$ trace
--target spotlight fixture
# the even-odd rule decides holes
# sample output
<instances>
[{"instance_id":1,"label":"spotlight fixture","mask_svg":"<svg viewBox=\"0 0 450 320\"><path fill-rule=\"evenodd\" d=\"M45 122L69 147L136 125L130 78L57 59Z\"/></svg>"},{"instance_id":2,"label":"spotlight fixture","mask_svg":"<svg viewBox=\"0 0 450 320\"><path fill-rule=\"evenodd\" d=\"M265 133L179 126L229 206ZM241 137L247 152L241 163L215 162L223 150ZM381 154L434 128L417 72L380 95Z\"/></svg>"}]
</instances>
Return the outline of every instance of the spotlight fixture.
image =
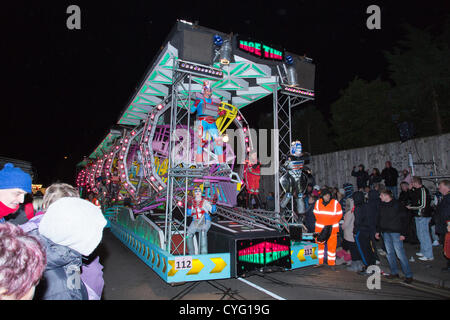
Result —
<instances>
[{"instance_id":1,"label":"spotlight fixture","mask_svg":"<svg viewBox=\"0 0 450 320\"><path fill-rule=\"evenodd\" d=\"M207 76L211 78L223 78L223 71L220 69L193 63L180 60L178 62L178 67L179 71L181 71L202 76Z\"/></svg>"},{"instance_id":2,"label":"spotlight fixture","mask_svg":"<svg viewBox=\"0 0 450 320\"><path fill-rule=\"evenodd\" d=\"M213 39L214 39L214 45L218 46L222 46L223 42L223 40L221 36L219 35L215 35Z\"/></svg>"},{"instance_id":3,"label":"spotlight fixture","mask_svg":"<svg viewBox=\"0 0 450 320\"><path fill-rule=\"evenodd\" d=\"M229 40L225 40L219 51L219 60L222 65L226 65L230 64L231 60L232 48Z\"/></svg>"},{"instance_id":4,"label":"spotlight fixture","mask_svg":"<svg viewBox=\"0 0 450 320\"><path fill-rule=\"evenodd\" d=\"M293 86L289 86L281 84L281 89L284 93L292 95L301 96L312 98L315 96L314 91L306 89L300 88Z\"/></svg>"}]
</instances>

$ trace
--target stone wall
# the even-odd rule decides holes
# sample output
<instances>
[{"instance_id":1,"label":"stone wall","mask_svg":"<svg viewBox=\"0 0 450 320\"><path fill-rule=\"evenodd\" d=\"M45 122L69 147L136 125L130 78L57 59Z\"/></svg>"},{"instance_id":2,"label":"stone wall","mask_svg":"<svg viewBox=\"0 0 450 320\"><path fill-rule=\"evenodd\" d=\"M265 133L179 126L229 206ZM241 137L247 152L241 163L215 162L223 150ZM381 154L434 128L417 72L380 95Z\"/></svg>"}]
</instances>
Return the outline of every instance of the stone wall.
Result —
<instances>
[{"instance_id":1,"label":"stone wall","mask_svg":"<svg viewBox=\"0 0 450 320\"><path fill-rule=\"evenodd\" d=\"M352 167L363 164L370 174L373 168L378 168L381 172L388 160L392 162L392 166L398 170L400 175L401 170L408 168L408 153L412 154L413 162L432 162L434 155L434 160L436 164L436 171L435 173L433 165L414 165L415 175L425 177L429 177L432 172L432 176L445 176L450 174L450 134L414 139L403 143L397 142L354 149L313 156L310 166L314 173L317 184L342 187L343 183L348 182L356 185L356 178L351 176Z\"/></svg>"},{"instance_id":2,"label":"stone wall","mask_svg":"<svg viewBox=\"0 0 450 320\"><path fill-rule=\"evenodd\" d=\"M433 177L438 176L450 177L450 134L415 139L402 143L400 141L391 143L341 151L313 156L309 166L313 171L317 184L321 186L325 185L332 186L342 187L343 183L348 182L356 186L356 178L351 176L352 167L363 164L370 174L373 168L377 168L381 171L385 166L385 162L390 160L394 168L398 170L400 175L402 170L408 168L408 154L411 153L414 162L430 162L434 159L436 163L436 174L432 165L414 165L415 174L426 178L425 185L434 190L433 179L428 179L433 171ZM270 191L274 190L274 180L273 176L263 176L261 180L261 193L265 195Z\"/></svg>"}]
</instances>

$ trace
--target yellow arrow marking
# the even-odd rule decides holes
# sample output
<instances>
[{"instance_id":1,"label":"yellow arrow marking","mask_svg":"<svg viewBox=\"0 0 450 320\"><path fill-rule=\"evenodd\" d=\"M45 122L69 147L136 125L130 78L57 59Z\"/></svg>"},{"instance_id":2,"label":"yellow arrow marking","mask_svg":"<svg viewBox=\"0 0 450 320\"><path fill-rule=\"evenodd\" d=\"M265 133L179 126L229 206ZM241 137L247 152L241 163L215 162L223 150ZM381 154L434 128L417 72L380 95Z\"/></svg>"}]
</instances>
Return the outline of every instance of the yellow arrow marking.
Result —
<instances>
[{"instance_id":1,"label":"yellow arrow marking","mask_svg":"<svg viewBox=\"0 0 450 320\"><path fill-rule=\"evenodd\" d=\"M193 259L192 261L192 265L193 265L189 272L188 271L187 275L192 275L197 274L205 267L199 259Z\"/></svg>"},{"instance_id":2,"label":"yellow arrow marking","mask_svg":"<svg viewBox=\"0 0 450 320\"><path fill-rule=\"evenodd\" d=\"M313 251L311 255L312 260L313 259L317 259L316 252L317 247L313 247Z\"/></svg>"},{"instance_id":3,"label":"yellow arrow marking","mask_svg":"<svg viewBox=\"0 0 450 320\"><path fill-rule=\"evenodd\" d=\"M152 262L151 260L152 264L153 264L155 260L155 257L154 252L155 251L151 250L152 256Z\"/></svg>"},{"instance_id":4,"label":"yellow arrow marking","mask_svg":"<svg viewBox=\"0 0 450 320\"><path fill-rule=\"evenodd\" d=\"M163 257L163 268L162 272L165 273L166 271L166 261Z\"/></svg>"},{"instance_id":5,"label":"yellow arrow marking","mask_svg":"<svg viewBox=\"0 0 450 320\"><path fill-rule=\"evenodd\" d=\"M155 267L159 268L160 264L160 257L158 253L157 255L158 259L157 266Z\"/></svg>"},{"instance_id":6,"label":"yellow arrow marking","mask_svg":"<svg viewBox=\"0 0 450 320\"><path fill-rule=\"evenodd\" d=\"M168 273L168 276L173 276L179 271L175 269L175 264L174 260L169 260L168 263L171 267L171 268Z\"/></svg>"},{"instance_id":7,"label":"yellow arrow marking","mask_svg":"<svg viewBox=\"0 0 450 320\"><path fill-rule=\"evenodd\" d=\"M297 254L298 259L302 262L307 260L306 259L304 256L304 249L300 249L298 255Z\"/></svg>"},{"instance_id":8,"label":"yellow arrow marking","mask_svg":"<svg viewBox=\"0 0 450 320\"><path fill-rule=\"evenodd\" d=\"M219 257L217 258L210 258L211 260L215 265L215 267L209 272L212 273L220 273L227 265L225 261L221 258Z\"/></svg>"}]
</instances>

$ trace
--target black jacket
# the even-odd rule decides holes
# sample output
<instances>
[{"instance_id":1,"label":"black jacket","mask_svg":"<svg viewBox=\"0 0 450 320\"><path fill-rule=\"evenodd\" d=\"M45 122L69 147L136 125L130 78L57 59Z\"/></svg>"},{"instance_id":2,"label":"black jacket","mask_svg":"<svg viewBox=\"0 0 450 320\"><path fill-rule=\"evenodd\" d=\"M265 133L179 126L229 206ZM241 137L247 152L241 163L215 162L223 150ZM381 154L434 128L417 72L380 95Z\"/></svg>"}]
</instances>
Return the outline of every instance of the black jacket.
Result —
<instances>
[{"instance_id":1,"label":"black jacket","mask_svg":"<svg viewBox=\"0 0 450 320\"><path fill-rule=\"evenodd\" d=\"M34 236L40 240L46 250L47 260L47 265L42 278L39 284L36 288L36 299L49 300L88 300L88 295L87 290L84 284L76 270L81 271L82 259L82 255L76 251L64 246L59 245L54 243L45 237L39 234L37 229L29 232L29 234Z\"/></svg>"},{"instance_id":2,"label":"black jacket","mask_svg":"<svg viewBox=\"0 0 450 320\"><path fill-rule=\"evenodd\" d=\"M364 202L364 195L362 192L358 191L353 194L354 206L354 218L355 216L354 224L353 233L356 234L359 232L363 232L368 233L370 232L370 226L366 206Z\"/></svg>"},{"instance_id":3,"label":"black jacket","mask_svg":"<svg viewBox=\"0 0 450 320\"><path fill-rule=\"evenodd\" d=\"M362 171L355 171L353 170L351 174L352 174L352 176L356 177L357 187L358 189L366 187L369 179L369 176L367 172L363 169Z\"/></svg>"},{"instance_id":4,"label":"black jacket","mask_svg":"<svg viewBox=\"0 0 450 320\"><path fill-rule=\"evenodd\" d=\"M304 218L303 222L309 233L310 232L311 233L315 231L315 223L316 221L315 216L313 212L315 204L311 204L306 210L304 214Z\"/></svg>"},{"instance_id":5,"label":"black jacket","mask_svg":"<svg viewBox=\"0 0 450 320\"><path fill-rule=\"evenodd\" d=\"M397 186L398 172L395 168L391 167L389 168L384 168L381 173L382 178L385 180L385 185L390 187Z\"/></svg>"},{"instance_id":6,"label":"black jacket","mask_svg":"<svg viewBox=\"0 0 450 320\"><path fill-rule=\"evenodd\" d=\"M411 191L409 190L405 191L402 191L400 192L398 200L402 203L402 205L406 206L411 205Z\"/></svg>"},{"instance_id":7,"label":"black jacket","mask_svg":"<svg viewBox=\"0 0 450 320\"><path fill-rule=\"evenodd\" d=\"M377 175L371 174L369 177L369 186L371 187L376 183L380 183L382 181L382 177L381 175Z\"/></svg>"},{"instance_id":8,"label":"black jacket","mask_svg":"<svg viewBox=\"0 0 450 320\"><path fill-rule=\"evenodd\" d=\"M411 191L411 212L417 217L431 217L432 213L431 204L431 198L430 193L426 187L422 186L422 187L415 189L414 187Z\"/></svg>"},{"instance_id":9,"label":"black jacket","mask_svg":"<svg viewBox=\"0 0 450 320\"><path fill-rule=\"evenodd\" d=\"M384 202L380 202L380 209L377 221L376 231L379 233L382 232L399 233L404 236L408 235L407 234L408 220L406 209L398 200L394 199L388 203Z\"/></svg>"},{"instance_id":10,"label":"black jacket","mask_svg":"<svg viewBox=\"0 0 450 320\"><path fill-rule=\"evenodd\" d=\"M379 196L379 192L375 190L370 190L368 194L368 200L366 204L365 205L366 207L368 223L371 235L374 235L376 232L376 228L378 217L379 214L381 201Z\"/></svg>"},{"instance_id":11,"label":"black jacket","mask_svg":"<svg viewBox=\"0 0 450 320\"><path fill-rule=\"evenodd\" d=\"M447 222L450 221L450 194L445 195L443 198L437 206L435 215L436 229L436 233L442 236L446 234L447 232Z\"/></svg>"}]
</instances>

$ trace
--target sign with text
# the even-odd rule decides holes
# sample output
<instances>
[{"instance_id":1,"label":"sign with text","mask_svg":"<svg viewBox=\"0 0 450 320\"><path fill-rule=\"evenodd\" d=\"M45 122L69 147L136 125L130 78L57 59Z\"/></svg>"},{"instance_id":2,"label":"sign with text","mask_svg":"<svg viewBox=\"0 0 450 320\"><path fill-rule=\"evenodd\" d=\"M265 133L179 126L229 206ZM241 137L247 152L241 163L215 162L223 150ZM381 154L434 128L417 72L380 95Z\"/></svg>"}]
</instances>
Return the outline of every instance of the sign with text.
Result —
<instances>
[{"instance_id":1,"label":"sign with text","mask_svg":"<svg viewBox=\"0 0 450 320\"><path fill-rule=\"evenodd\" d=\"M283 61L283 52L261 42L250 40L242 39L238 38L238 48L241 50L260 58L269 59L279 61Z\"/></svg>"},{"instance_id":2,"label":"sign with text","mask_svg":"<svg viewBox=\"0 0 450 320\"><path fill-rule=\"evenodd\" d=\"M175 257L175 270L182 270L191 269L192 267L192 256L181 256L179 257Z\"/></svg>"},{"instance_id":3,"label":"sign with text","mask_svg":"<svg viewBox=\"0 0 450 320\"><path fill-rule=\"evenodd\" d=\"M237 240L236 247L237 273L238 275L267 266L276 266L289 269L291 265L290 252L290 238L282 235L281 237L269 238L261 238L241 240Z\"/></svg>"}]
</instances>

